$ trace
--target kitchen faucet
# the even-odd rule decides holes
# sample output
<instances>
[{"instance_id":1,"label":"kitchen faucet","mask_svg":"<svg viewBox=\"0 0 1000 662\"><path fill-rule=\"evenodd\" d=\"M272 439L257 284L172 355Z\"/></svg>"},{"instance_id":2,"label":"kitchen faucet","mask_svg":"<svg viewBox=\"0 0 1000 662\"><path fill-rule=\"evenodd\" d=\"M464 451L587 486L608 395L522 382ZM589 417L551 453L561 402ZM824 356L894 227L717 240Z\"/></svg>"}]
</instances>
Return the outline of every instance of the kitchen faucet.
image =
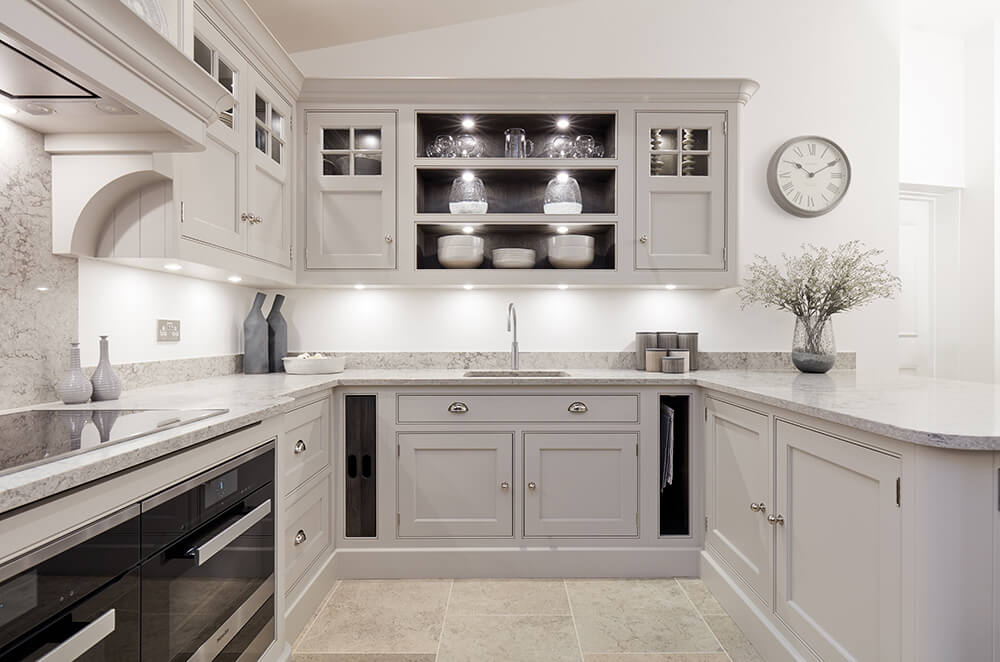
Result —
<instances>
[{"instance_id":1,"label":"kitchen faucet","mask_svg":"<svg viewBox=\"0 0 1000 662\"><path fill-rule=\"evenodd\" d=\"M507 329L508 332L513 331L513 339L511 347L511 370L519 370L519 353L517 337L517 317L515 305L512 301L508 306Z\"/></svg>"}]
</instances>

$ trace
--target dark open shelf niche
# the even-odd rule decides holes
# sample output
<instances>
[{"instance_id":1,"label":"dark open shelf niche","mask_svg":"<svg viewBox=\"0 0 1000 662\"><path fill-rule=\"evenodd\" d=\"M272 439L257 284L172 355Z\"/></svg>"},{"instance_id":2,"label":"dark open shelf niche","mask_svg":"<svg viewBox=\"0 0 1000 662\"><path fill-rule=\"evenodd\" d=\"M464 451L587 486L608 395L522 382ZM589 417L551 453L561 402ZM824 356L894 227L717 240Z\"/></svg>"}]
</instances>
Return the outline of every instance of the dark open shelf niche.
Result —
<instances>
[{"instance_id":1,"label":"dark open shelf niche","mask_svg":"<svg viewBox=\"0 0 1000 662\"><path fill-rule=\"evenodd\" d=\"M674 410L674 461L673 482L661 490L659 473L656 486L659 496L659 535L664 536L690 536L690 464L689 460L690 416L690 397L686 395L660 395L661 411L656 412L660 418L660 450L659 466L661 473L666 459L663 453L663 437L666 432L661 415L663 404Z\"/></svg>"},{"instance_id":2,"label":"dark open shelf niche","mask_svg":"<svg viewBox=\"0 0 1000 662\"><path fill-rule=\"evenodd\" d=\"M467 170L474 172L484 183L487 195L488 209L486 216L493 214L533 214L540 215L544 213L544 194L549 181L560 172L566 172L580 184L584 214L615 214L616 172L615 168L519 169L497 168L418 168L416 180L417 213L448 214L450 193L453 181ZM554 223L562 221L570 223L580 215L550 215Z\"/></svg>"},{"instance_id":3,"label":"dark open shelf niche","mask_svg":"<svg viewBox=\"0 0 1000 662\"><path fill-rule=\"evenodd\" d=\"M602 143L605 149L604 158L616 158L616 131L617 117L615 113L496 113L462 112L441 113L437 112L418 112L416 125L417 131L417 157L425 157L427 144L440 134L458 135L462 133L472 133L486 144L486 158L504 158L504 132L510 128L522 128L534 143L533 159L538 158L542 152L547 141L558 135L574 136L589 134ZM559 130L556 126L557 119L566 117L571 121L567 130ZM471 118L477 123L471 131L462 128L462 121L466 118Z\"/></svg>"},{"instance_id":4,"label":"dark open shelf niche","mask_svg":"<svg viewBox=\"0 0 1000 662\"><path fill-rule=\"evenodd\" d=\"M494 269L491 259L492 250L496 248L533 248L536 252L536 263L534 269L556 270L547 260L547 241L549 237L558 235L554 227L566 224L570 229L570 234L585 234L595 237L595 261L586 269L613 270L615 266L615 224L583 224L561 223L557 221L553 223L519 224L485 224L477 227L474 223L454 224L417 224L417 269L446 269L437 260L437 238L444 235L461 234L463 225L472 225L477 228L473 235L483 237L485 246L483 263L478 269ZM528 269L505 269L501 271L531 271ZM558 271L580 271L577 269L558 269ZM456 269L447 269L451 271L463 271Z\"/></svg>"}]
</instances>

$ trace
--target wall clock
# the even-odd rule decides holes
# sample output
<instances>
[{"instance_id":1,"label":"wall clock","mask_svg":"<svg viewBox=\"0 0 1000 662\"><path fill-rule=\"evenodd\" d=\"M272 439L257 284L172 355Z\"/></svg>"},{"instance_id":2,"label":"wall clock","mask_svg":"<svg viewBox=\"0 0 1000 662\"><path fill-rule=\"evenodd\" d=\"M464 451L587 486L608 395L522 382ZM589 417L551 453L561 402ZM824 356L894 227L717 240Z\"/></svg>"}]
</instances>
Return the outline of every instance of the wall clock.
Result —
<instances>
[{"instance_id":1,"label":"wall clock","mask_svg":"<svg viewBox=\"0 0 1000 662\"><path fill-rule=\"evenodd\" d=\"M817 136L800 136L788 140L778 148L772 157L767 170L768 187L772 196L779 206L789 213L802 217L815 217L829 212L844 198L851 180L851 168L847 157L841 148L831 140Z\"/></svg>"}]
</instances>

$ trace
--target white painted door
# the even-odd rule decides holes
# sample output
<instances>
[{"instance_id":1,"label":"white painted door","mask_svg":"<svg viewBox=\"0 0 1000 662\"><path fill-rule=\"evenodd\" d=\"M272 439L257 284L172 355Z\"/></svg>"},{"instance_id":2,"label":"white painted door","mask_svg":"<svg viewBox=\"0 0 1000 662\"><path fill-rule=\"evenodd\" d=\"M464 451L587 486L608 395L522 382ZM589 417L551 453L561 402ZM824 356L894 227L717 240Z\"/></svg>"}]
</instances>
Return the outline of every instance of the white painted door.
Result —
<instances>
[{"instance_id":1,"label":"white painted door","mask_svg":"<svg viewBox=\"0 0 1000 662\"><path fill-rule=\"evenodd\" d=\"M705 437L706 443L706 512L708 519L706 545L712 554L722 559L751 592L766 606L773 605L773 527L767 523L766 517L773 509L772 445L768 427L768 416L708 397Z\"/></svg>"},{"instance_id":2,"label":"white painted door","mask_svg":"<svg viewBox=\"0 0 1000 662\"><path fill-rule=\"evenodd\" d=\"M780 420L776 425L776 469L777 493L774 514L783 517L783 524L776 524L776 614L824 660L887 662L900 659L901 569L899 565L901 539L897 484L901 466L896 457Z\"/></svg>"},{"instance_id":3,"label":"white painted door","mask_svg":"<svg viewBox=\"0 0 1000 662\"><path fill-rule=\"evenodd\" d=\"M291 107L262 76L252 71L253 128L249 133L249 162L247 210L251 217L247 223L247 251L249 255L285 266L291 265L291 144Z\"/></svg>"},{"instance_id":4,"label":"white painted door","mask_svg":"<svg viewBox=\"0 0 1000 662\"><path fill-rule=\"evenodd\" d=\"M181 172L182 236L243 254L247 246L247 224L244 220L247 182L247 135L253 111L247 108L251 69L247 61L210 21L197 9L194 14L196 61L238 100L235 107L220 114L220 118L207 128L206 147L202 152L177 156Z\"/></svg>"},{"instance_id":5,"label":"white painted door","mask_svg":"<svg viewBox=\"0 0 1000 662\"><path fill-rule=\"evenodd\" d=\"M398 435L398 457L397 490L400 537L508 537L513 535L512 517L513 511L513 435L508 433L484 433L442 432L438 433L402 433Z\"/></svg>"},{"instance_id":6,"label":"white painted door","mask_svg":"<svg viewBox=\"0 0 1000 662\"><path fill-rule=\"evenodd\" d=\"M635 268L642 269L724 270L726 266L726 179L727 139L725 135L725 112L638 112L636 118L636 161Z\"/></svg>"},{"instance_id":7,"label":"white painted door","mask_svg":"<svg viewBox=\"0 0 1000 662\"><path fill-rule=\"evenodd\" d=\"M638 536L638 433L579 433L524 433L524 536Z\"/></svg>"},{"instance_id":8,"label":"white painted door","mask_svg":"<svg viewBox=\"0 0 1000 662\"><path fill-rule=\"evenodd\" d=\"M306 269L393 269L396 264L396 113L359 112L309 112L307 116L307 171Z\"/></svg>"}]
</instances>

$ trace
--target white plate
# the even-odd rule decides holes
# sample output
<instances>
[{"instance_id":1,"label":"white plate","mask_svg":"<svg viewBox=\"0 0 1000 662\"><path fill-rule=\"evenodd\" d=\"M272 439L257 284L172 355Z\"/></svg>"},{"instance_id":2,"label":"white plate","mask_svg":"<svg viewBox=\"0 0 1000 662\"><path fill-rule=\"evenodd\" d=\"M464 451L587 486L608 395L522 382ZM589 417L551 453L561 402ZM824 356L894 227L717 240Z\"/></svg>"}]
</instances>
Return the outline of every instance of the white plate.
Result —
<instances>
[{"instance_id":1,"label":"white plate","mask_svg":"<svg viewBox=\"0 0 1000 662\"><path fill-rule=\"evenodd\" d=\"M303 359L296 357L284 357L283 361L285 372L289 374L305 375L316 374L329 374L343 372L345 367L345 357L333 357L314 359Z\"/></svg>"}]
</instances>

